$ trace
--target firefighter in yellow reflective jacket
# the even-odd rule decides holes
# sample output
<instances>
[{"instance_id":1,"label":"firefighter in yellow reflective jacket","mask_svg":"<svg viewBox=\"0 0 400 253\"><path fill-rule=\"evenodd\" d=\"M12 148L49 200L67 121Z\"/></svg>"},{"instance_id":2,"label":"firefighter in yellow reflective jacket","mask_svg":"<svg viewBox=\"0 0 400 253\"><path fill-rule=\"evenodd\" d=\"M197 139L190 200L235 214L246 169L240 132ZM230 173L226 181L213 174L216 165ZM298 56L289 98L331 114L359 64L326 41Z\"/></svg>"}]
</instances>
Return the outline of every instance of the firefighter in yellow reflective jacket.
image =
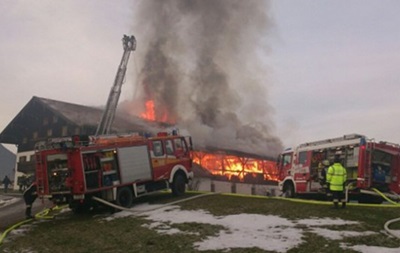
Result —
<instances>
[{"instance_id":1,"label":"firefighter in yellow reflective jacket","mask_svg":"<svg viewBox=\"0 0 400 253\"><path fill-rule=\"evenodd\" d=\"M333 198L333 203L335 208L338 208L338 205L339 199L342 203L342 208L346 208L346 200L344 194L344 186L347 179L347 174L346 169L342 166L340 157L340 153L336 153L335 156L333 165L330 166L328 170L327 177L327 183L329 184L329 188L332 194Z\"/></svg>"}]
</instances>

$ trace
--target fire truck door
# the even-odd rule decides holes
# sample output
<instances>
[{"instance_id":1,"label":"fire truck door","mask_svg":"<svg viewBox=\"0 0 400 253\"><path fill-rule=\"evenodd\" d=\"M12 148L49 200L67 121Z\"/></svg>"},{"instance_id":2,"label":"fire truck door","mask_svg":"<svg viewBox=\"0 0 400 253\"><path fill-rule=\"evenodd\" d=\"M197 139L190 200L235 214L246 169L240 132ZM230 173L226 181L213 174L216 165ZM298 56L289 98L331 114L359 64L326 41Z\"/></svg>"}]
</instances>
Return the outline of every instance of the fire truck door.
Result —
<instances>
[{"instance_id":1,"label":"fire truck door","mask_svg":"<svg viewBox=\"0 0 400 253\"><path fill-rule=\"evenodd\" d=\"M138 181L152 180L152 171L151 167L149 154L148 149L146 144L141 146L137 146L120 148L117 150L121 176L121 183L126 183Z\"/></svg>"}]
</instances>

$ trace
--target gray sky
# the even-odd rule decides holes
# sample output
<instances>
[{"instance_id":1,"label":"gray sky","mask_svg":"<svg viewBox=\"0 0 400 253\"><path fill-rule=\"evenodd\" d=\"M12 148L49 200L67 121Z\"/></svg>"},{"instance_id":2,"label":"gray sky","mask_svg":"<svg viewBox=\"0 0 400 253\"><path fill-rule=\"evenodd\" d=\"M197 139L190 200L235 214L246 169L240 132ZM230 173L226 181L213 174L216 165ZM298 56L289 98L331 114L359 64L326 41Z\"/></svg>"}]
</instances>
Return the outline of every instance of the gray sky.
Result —
<instances>
[{"instance_id":1,"label":"gray sky","mask_svg":"<svg viewBox=\"0 0 400 253\"><path fill-rule=\"evenodd\" d=\"M400 136L397 131L400 125L399 113L400 101L397 97L399 74L396 70L400 64L400 17L397 12L400 8L400 2L395 0L323 1L292 1L281 0L272 2L271 14L275 22L274 33L268 36L269 50L264 59L269 67L266 71L271 81L268 85L268 96L260 104L265 103L274 108L274 120L277 134L285 146L352 133L360 133L374 139L400 143ZM136 1L86 1L73 0L63 1L17 1L5 0L0 2L0 80L2 90L0 97L0 131L4 128L33 96L37 96L86 105L105 105L122 53L121 39L123 34L134 34L139 42L128 66L127 80L123 87L121 101L132 97L138 72L141 66L134 54L140 54L140 37L147 31L134 31L133 17Z\"/></svg>"},{"instance_id":2,"label":"gray sky","mask_svg":"<svg viewBox=\"0 0 400 253\"><path fill-rule=\"evenodd\" d=\"M398 131L400 124L399 112L400 102L398 98L400 75L398 69L400 65L400 16L396 13L400 8L400 2L388 0L380 1L291 1L274 1L274 13L276 20L276 30L279 37L272 46L271 54L268 58L269 63L274 70L274 88L271 94L272 104L276 111L276 123L282 139L286 144L293 144L354 133L360 133L374 139L400 143Z\"/></svg>"}]
</instances>

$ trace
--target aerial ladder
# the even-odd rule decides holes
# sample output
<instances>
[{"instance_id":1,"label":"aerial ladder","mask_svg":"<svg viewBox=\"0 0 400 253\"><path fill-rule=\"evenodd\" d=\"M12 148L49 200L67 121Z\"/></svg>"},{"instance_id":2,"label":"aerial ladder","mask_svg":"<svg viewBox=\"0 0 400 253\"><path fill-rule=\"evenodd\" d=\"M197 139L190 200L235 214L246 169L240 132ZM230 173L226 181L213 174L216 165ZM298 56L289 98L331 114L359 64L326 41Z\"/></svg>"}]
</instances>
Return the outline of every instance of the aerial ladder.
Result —
<instances>
[{"instance_id":1,"label":"aerial ladder","mask_svg":"<svg viewBox=\"0 0 400 253\"><path fill-rule=\"evenodd\" d=\"M108 98L107 103L100 122L97 128L96 132L96 136L109 134L114 120L117 106L121 92L121 88L124 81L125 76L130 53L136 49L136 40L134 36L130 36L124 35L122 40L123 42L123 47L124 51L115 79Z\"/></svg>"}]
</instances>

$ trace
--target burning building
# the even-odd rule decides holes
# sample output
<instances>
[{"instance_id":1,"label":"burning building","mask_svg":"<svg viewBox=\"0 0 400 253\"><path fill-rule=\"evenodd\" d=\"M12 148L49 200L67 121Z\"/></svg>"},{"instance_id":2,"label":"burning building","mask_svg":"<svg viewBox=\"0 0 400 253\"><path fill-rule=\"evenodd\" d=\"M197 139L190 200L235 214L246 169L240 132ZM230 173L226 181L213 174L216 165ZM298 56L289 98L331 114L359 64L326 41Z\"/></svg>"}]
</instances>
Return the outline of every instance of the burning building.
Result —
<instances>
[{"instance_id":1,"label":"burning building","mask_svg":"<svg viewBox=\"0 0 400 253\"><path fill-rule=\"evenodd\" d=\"M135 54L140 64L140 72L135 85L135 94L130 101L125 101L122 106L132 114L140 116L149 120L168 123L188 132L194 139L198 151L192 153L195 161L216 175L223 176L231 180L243 180L250 177L259 177L265 180L273 179L276 172L273 160L282 149L281 140L274 134L273 111L268 103L269 71L265 64L268 54L268 37L271 33L273 23L269 14L269 2L253 0L245 1L238 0L224 1L202 0L169 0L163 1L145 0L135 5L134 25L135 35L138 39L138 48Z\"/></svg>"},{"instance_id":2,"label":"burning building","mask_svg":"<svg viewBox=\"0 0 400 253\"><path fill-rule=\"evenodd\" d=\"M138 78L139 82L135 84L135 94L132 99L135 110L131 112L138 115L151 108L153 120L166 121L188 130L201 147L211 146L274 157L282 150L281 141L274 134L273 111L267 102L269 81L265 61L268 45L266 45L272 22L268 12L269 8L268 1L222 1L198 0L188 1L180 0L154 1L150 0L137 3L134 23L137 27L138 48L135 54L141 64Z\"/></svg>"},{"instance_id":3,"label":"burning building","mask_svg":"<svg viewBox=\"0 0 400 253\"><path fill-rule=\"evenodd\" d=\"M151 121L164 123L165 127L176 126L192 136L196 147L193 157L200 166L208 169L213 174L232 180L245 180L252 177L258 179L270 180L274 178L273 160L282 149L281 140L274 134L273 111L268 102L269 73L266 63L268 48L268 38L273 23L269 14L269 5L267 1L250 0L246 1L238 0L221 1L207 0L168 0L162 1L146 0L135 3L134 33L138 41L137 48L134 55L140 71L135 79L134 95L130 101L125 101L118 107L133 115ZM20 137L22 144L36 140L43 135L33 134L34 138ZM70 133L75 125L62 128L60 133ZM48 129L43 138L53 136L53 129ZM81 126L85 133L90 133L86 126Z\"/></svg>"}]
</instances>

